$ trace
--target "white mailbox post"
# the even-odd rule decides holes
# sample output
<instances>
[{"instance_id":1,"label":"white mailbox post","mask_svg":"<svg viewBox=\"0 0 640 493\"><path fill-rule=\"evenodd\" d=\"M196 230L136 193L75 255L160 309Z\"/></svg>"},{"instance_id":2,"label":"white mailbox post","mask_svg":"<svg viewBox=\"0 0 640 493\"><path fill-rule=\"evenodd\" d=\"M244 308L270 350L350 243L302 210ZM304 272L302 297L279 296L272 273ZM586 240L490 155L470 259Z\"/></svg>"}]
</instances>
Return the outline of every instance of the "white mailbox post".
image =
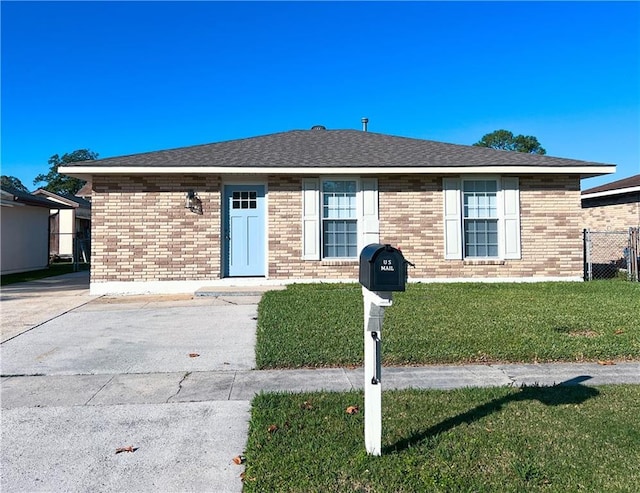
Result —
<instances>
[{"instance_id":1,"label":"white mailbox post","mask_svg":"<svg viewBox=\"0 0 640 493\"><path fill-rule=\"evenodd\" d=\"M381 352L382 330L385 308L392 305L392 291L404 291L407 278L407 266L409 262L405 260L401 251L387 244L369 244L363 248L360 255L359 278L362 288L364 307L364 396L365 444L367 452L372 455L381 455L382 416L381 409L382 386L381 369Z\"/></svg>"},{"instance_id":2,"label":"white mailbox post","mask_svg":"<svg viewBox=\"0 0 640 493\"><path fill-rule=\"evenodd\" d=\"M382 412L381 400L382 394L381 369L381 335L385 308L392 305L392 292L373 292L364 287L362 288L364 303L364 414L365 446L368 454L381 456Z\"/></svg>"}]
</instances>

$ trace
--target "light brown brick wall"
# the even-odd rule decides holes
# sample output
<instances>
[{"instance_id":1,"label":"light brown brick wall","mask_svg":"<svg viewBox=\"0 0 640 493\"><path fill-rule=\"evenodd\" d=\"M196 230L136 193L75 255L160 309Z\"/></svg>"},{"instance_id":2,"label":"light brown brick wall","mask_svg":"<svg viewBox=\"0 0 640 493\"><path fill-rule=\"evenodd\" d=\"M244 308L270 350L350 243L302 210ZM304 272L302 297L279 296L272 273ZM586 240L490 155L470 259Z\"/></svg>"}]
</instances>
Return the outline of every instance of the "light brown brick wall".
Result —
<instances>
[{"instance_id":1,"label":"light brown brick wall","mask_svg":"<svg viewBox=\"0 0 640 493\"><path fill-rule=\"evenodd\" d=\"M141 177L131 176L93 176L92 213L92 282L218 279L220 274L220 178L216 177L158 175ZM191 189L195 190L203 201L203 215L198 215L185 208L185 193Z\"/></svg>"},{"instance_id":2,"label":"light brown brick wall","mask_svg":"<svg viewBox=\"0 0 640 493\"><path fill-rule=\"evenodd\" d=\"M580 277L582 273L582 235L579 182L579 177L555 175L520 177L522 260L488 261L458 261L444 260L443 208L442 177L421 176L379 176L380 241L400 247L407 258L417 265L410 270L410 276L416 278L546 277ZM301 177L282 178L274 176L269 181L270 231L269 276L275 278L358 278L358 262L302 261L301 224L302 210Z\"/></svg>"},{"instance_id":3,"label":"light brown brick wall","mask_svg":"<svg viewBox=\"0 0 640 493\"><path fill-rule=\"evenodd\" d=\"M285 177L281 176L270 176L268 185L269 199L269 277L277 279L299 278L306 279L358 279L358 261L302 261L302 176Z\"/></svg>"},{"instance_id":4,"label":"light brown brick wall","mask_svg":"<svg viewBox=\"0 0 640 493\"><path fill-rule=\"evenodd\" d=\"M202 280L219 278L221 270L220 205L221 180L216 177L181 177L157 175L144 177L94 177L92 241L92 281ZM400 247L407 258L417 265L409 274L414 278L548 277L579 277L582 273L582 224L578 176L521 176L520 183L522 259L499 262L444 261L442 177L379 176L380 240ZM269 176L268 181L268 277L274 279L358 279L358 261L302 261L302 209L301 176ZM204 215L197 215L184 208L184 194L189 189L196 189L203 201Z\"/></svg>"},{"instance_id":5,"label":"light brown brick wall","mask_svg":"<svg viewBox=\"0 0 640 493\"><path fill-rule=\"evenodd\" d=\"M622 203L608 203L610 204L591 207L582 208L583 228L599 231L625 231L632 227L640 227L640 193L635 196L626 198Z\"/></svg>"},{"instance_id":6,"label":"light brown brick wall","mask_svg":"<svg viewBox=\"0 0 640 493\"><path fill-rule=\"evenodd\" d=\"M579 201L579 179L567 176L532 176L520 178L521 246L521 260L486 261L444 260L443 204L442 178L389 177L380 179L381 241L400 246L406 258L410 259L417 267L410 270L410 276L418 278L474 278L497 277L574 277L582 275L582 248ZM400 217L400 221L395 221L394 217Z\"/></svg>"}]
</instances>

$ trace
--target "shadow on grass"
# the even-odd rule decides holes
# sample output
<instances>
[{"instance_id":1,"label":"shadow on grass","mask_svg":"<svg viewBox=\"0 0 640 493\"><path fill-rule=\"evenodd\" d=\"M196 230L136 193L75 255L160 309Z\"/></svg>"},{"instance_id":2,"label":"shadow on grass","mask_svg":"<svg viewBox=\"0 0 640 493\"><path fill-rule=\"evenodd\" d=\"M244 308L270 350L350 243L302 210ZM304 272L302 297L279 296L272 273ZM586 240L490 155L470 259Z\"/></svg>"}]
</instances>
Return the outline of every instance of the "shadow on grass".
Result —
<instances>
[{"instance_id":1,"label":"shadow on grass","mask_svg":"<svg viewBox=\"0 0 640 493\"><path fill-rule=\"evenodd\" d=\"M524 386L520 388L518 393L508 395L504 397L492 400L463 413L445 420L423 431L419 432L388 446L384 447L383 453L400 452L417 445L426 439L450 430L462 424L469 424L477 421L493 413L499 412L505 405L512 402L531 401L536 400L548 406L566 405L571 404L575 405L580 404L600 394L597 389L581 385L581 383L592 378L588 376L579 376L550 387L534 386Z\"/></svg>"}]
</instances>

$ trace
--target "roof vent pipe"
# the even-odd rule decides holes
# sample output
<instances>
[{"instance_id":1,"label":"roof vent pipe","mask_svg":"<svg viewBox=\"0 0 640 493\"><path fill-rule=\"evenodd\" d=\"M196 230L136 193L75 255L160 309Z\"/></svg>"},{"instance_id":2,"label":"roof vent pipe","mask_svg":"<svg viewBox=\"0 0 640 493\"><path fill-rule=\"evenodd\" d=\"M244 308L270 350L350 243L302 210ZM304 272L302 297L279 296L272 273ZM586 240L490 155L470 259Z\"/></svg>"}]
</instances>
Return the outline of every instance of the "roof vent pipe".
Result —
<instances>
[{"instance_id":1,"label":"roof vent pipe","mask_svg":"<svg viewBox=\"0 0 640 493\"><path fill-rule=\"evenodd\" d=\"M366 132L367 132L367 126L369 119L365 117L364 116L361 120L363 125L363 131Z\"/></svg>"}]
</instances>

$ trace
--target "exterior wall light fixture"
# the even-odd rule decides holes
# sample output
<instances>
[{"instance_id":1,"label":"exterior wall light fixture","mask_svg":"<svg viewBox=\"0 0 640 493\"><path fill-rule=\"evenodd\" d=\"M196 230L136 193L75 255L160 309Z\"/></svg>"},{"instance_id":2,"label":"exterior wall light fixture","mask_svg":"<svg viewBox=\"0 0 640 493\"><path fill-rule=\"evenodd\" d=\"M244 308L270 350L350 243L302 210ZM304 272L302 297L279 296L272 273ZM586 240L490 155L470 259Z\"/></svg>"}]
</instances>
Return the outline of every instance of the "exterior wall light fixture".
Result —
<instances>
[{"instance_id":1,"label":"exterior wall light fixture","mask_svg":"<svg viewBox=\"0 0 640 493\"><path fill-rule=\"evenodd\" d=\"M188 208L192 212L201 215L203 214L202 203L200 198L197 193L193 190L189 190L186 194L185 201L185 208Z\"/></svg>"}]
</instances>

